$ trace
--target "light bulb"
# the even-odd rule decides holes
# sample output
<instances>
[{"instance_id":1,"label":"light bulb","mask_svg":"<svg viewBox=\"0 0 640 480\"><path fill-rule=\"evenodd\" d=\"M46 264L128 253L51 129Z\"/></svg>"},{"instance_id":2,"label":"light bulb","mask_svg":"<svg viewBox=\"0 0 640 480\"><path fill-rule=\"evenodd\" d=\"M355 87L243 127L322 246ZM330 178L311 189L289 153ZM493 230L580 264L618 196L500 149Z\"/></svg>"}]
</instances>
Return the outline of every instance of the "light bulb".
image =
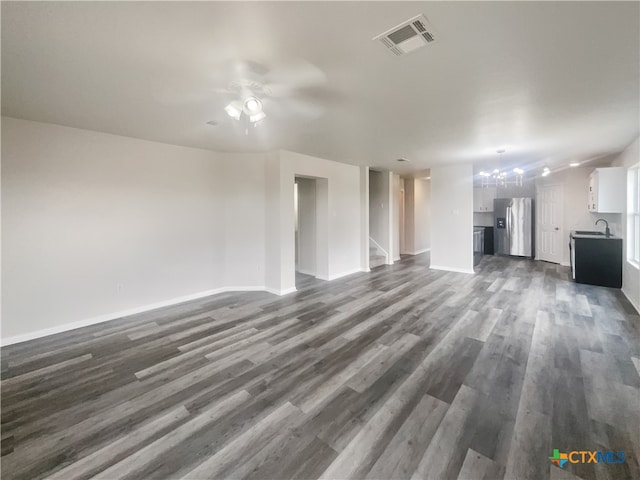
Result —
<instances>
[{"instance_id":1,"label":"light bulb","mask_svg":"<svg viewBox=\"0 0 640 480\"><path fill-rule=\"evenodd\" d=\"M254 97L249 97L245 102L245 106L248 111L252 113L256 113L260 111L261 110L261 106L259 100Z\"/></svg>"},{"instance_id":2,"label":"light bulb","mask_svg":"<svg viewBox=\"0 0 640 480\"><path fill-rule=\"evenodd\" d=\"M229 116L237 120L239 119L241 115L241 111L237 106L232 103L231 103L225 107L225 110Z\"/></svg>"}]
</instances>

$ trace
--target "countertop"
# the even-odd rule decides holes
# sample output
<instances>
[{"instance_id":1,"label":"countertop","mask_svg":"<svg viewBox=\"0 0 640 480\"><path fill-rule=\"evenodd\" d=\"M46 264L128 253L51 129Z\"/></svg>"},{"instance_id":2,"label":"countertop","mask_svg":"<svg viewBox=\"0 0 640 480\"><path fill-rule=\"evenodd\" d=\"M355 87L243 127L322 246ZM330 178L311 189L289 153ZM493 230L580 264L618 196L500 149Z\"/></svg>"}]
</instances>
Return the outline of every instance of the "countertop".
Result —
<instances>
[{"instance_id":1,"label":"countertop","mask_svg":"<svg viewBox=\"0 0 640 480\"><path fill-rule=\"evenodd\" d=\"M597 235L579 234L575 234L572 230L571 235L571 237L574 238L594 239L603 240L621 240L621 237L616 236L611 234L608 238L604 235Z\"/></svg>"}]
</instances>

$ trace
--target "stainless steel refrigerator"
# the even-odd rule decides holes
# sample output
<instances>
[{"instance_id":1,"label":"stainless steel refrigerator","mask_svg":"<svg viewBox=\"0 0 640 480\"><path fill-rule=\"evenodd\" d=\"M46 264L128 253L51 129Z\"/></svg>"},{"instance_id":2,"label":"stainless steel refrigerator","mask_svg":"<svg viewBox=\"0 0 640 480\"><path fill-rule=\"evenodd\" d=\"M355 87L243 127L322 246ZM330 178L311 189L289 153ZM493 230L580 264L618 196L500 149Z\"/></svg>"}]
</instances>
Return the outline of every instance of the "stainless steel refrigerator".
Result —
<instances>
[{"instance_id":1,"label":"stainless steel refrigerator","mask_svg":"<svg viewBox=\"0 0 640 480\"><path fill-rule=\"evenodd\" d=\"M503 198L505 199L494 199L494 239L495 253L501 255L508 255L534 258L534 229L533 198Z\"/></svg>"}]
</instances>

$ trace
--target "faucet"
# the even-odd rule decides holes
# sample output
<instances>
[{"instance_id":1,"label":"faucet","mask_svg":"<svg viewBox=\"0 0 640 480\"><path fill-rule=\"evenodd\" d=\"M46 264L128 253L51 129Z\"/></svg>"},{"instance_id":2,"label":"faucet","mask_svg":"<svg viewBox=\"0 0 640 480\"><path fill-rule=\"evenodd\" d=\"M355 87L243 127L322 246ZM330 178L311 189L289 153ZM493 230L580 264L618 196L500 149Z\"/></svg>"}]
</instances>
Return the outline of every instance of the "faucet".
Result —
<instances>
[{"instance_id":1,"label":"faucet","mask_svg":"<svg viewBox=\"0 0 640 480\"><path fill-rule=\"evenodd\" d=\"M606 237L610 237L610 230L608 224L608 222L604 219L598 219L597 221L596 219L595 225L597 226L600 221L601 221L605 223L605 235Z\"/></svg>"}]
</instances>

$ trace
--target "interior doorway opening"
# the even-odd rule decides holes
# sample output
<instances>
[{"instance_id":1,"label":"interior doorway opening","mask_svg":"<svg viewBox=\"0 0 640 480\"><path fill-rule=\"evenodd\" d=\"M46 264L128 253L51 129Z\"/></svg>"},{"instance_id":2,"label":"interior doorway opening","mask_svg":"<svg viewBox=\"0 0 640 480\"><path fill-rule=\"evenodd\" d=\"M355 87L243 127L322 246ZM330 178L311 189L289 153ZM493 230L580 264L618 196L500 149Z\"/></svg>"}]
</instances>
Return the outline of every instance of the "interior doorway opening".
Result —
<instances>
[{"instance_id":1,"label":"interior doorway opening","mask_svg":"<svg viewBox=\"0 0 640 480\"><path fill-rule=\"evenodd\" d=\"M369 170L369 268L373 269L392 262L390 255L391 238L390 234L391 228L390 205L390 191L391 187L389 173L375 170Z\"/></svg>"},{"instance_id":2,"label":"interior doorway opening","mask_svg":"<svg viewBox=\"0 0 640 480\"><path fill-rule=\"evenodd\" d=\"M298 288L313 277L324 280L328 279L328 183L328 179L296 176L294 188L295 236L295 257L296 287Z\"/></svg>"}]
</instances>

